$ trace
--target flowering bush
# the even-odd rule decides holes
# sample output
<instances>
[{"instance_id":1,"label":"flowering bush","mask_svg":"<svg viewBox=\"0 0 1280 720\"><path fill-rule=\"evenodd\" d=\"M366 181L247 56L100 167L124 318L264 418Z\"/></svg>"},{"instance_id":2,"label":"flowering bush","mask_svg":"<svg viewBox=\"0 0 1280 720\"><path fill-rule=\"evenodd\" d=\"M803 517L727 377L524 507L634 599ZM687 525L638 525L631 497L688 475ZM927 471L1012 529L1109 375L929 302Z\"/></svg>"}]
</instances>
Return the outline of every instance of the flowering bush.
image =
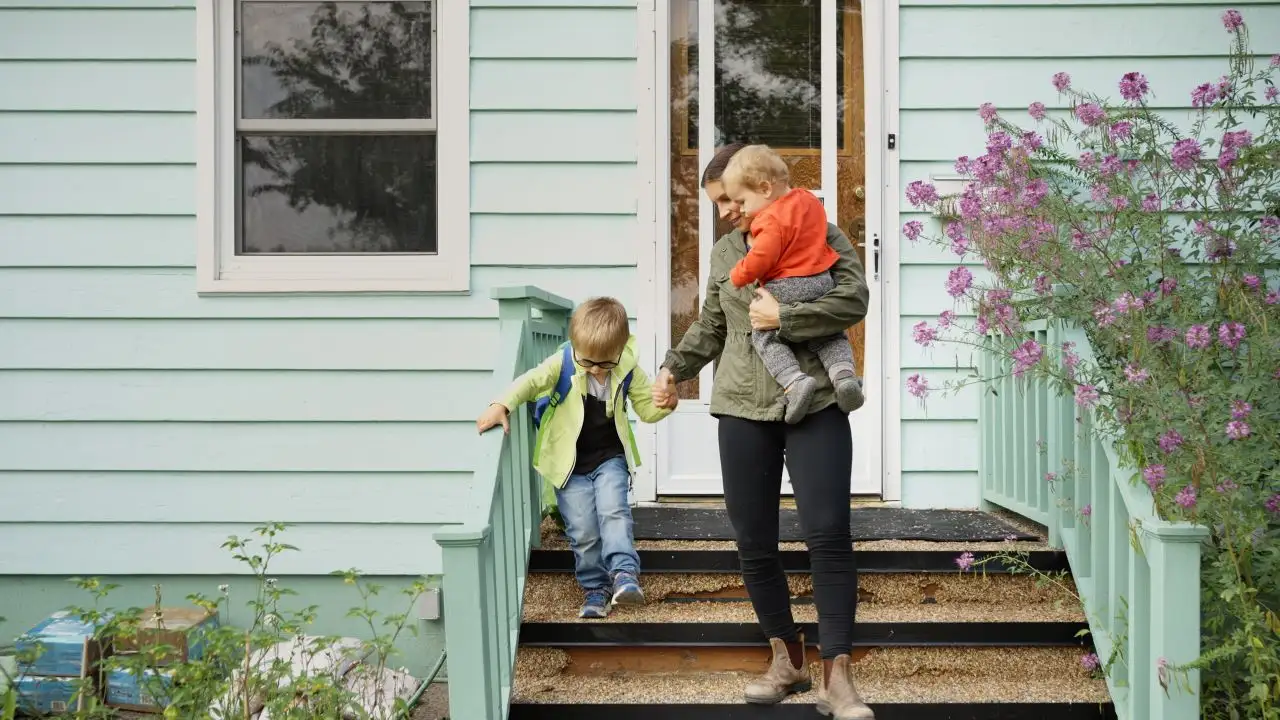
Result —
<instances>
[{"instance_id":1,"label":"flowering bush","mask_svg":"<svg viewBox=\"0 0 1280 720\"><path fill-rule=\"evenodd\" d=\"M991 333L994 348L1008 357L1013 376L1047 375L1080 406L1098 408L1100 433L1118 440L1121 454L1150 489L1161 517L1194 521L1209 527L1212 535L1202 563L1203 717L1280 719L1280 276L1280 108L1275 81L1280 55L1255 63L1242 14L1232 9L1221 17L1232 46L1227 73L1190 91L1191 113L1152 110L1153 89L1140 71L1118 78L1118 103L1074 87L1066 72L1051 78L1064 110L1033 102L1025 129L987 103L978 112L989 133L984 155L959 158L955 170L970 181L959 197L943 199L929 182L913 181L906 190L909 202L948 218L940 237L930 238L964 260L981 260L987 272L961 265L950 271L945 287L958 306L913 329L916 342L926 345L945 342L980 343ZM1043 347L1021 328L1030 319L1065 321L1083 330L1097 359L1082 363L1078 347ZM907 390L923 400L931 391L928 379L917 374L907 379ZM914 242L925 234L924 223L912 220L902 230ZM975 321L962 327L956 311L974 311ZM1071 471L1062 458L1048 458L1058 473Z\"/></svg>"}]
</instances>

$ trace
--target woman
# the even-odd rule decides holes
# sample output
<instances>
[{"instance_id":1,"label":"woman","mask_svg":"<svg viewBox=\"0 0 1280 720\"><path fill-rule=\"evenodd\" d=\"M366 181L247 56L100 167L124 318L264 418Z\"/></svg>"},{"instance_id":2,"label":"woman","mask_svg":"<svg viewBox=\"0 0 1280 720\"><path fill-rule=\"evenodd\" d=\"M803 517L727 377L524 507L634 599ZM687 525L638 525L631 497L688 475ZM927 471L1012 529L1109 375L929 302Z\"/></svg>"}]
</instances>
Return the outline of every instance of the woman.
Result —
<instances>
[{"instance_id":1,"label":"woman","mask_svg":"<svg viewBox=\"0 0 1280 720\"><path fill-rule=\"evenodd\" d=\"M721 217L737 226L714 245L706 297L698 319L666 357L654 383L653 398L661 407L675 403L675 382L695 377L705 365L719 357L710 410L718 420L718 437L726 507L735 532L744 581L757 616L774 654L768 673L748 684L744 696L749 703L772 704L812 686L803 641L791 613L790 593L778 551L781 478L785 456L810 557L815 601L818 609L823 675L817 703L819 712L843 720L866 720L874 717L854 687L850 659L857 597L857 577L850 532L852 440L846 412L837 406L829 377L805 341L840 332L864 319L869 298L863 269L849 240L835 226L829 226L828 241L841 257L832 270L837 288L817 301L780 306L768 292L734 288L727 273L746 252L746 219L725 193L720 179L731 158L743 145L730 145L720 150L703 172L702 187L715 204ZM781 338L791 343L803 371L819 382L808 415L795 426L784 423L780 389L751 345L751 329L777 329Z\"/></svg>"}]
</instances>

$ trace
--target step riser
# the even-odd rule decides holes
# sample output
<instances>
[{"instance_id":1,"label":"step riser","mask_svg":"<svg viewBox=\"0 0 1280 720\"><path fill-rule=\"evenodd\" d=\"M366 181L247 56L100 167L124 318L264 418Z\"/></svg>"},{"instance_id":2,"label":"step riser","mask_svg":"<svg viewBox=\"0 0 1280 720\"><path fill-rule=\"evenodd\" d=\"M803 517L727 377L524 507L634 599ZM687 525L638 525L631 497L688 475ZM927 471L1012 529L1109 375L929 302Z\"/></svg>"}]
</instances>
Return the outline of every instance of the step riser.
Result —
<instances>
[{"instance_id":1,"label":"step riser","mask_svg":"<svg viewBox=\"0 0 1280 720\"><path fill-rule=\"evenodd\" d=\"M518 703L511 707L510 720L649 720L659 718L666 720L816 720L820 717L812 704L789 704L770 706L692 704L602 705L532 704ZM988 703L944 704L872 704L876 720L1116 720L1113 705L1076 704Z\"/></svg>"},{"instance_id":2,"label":"step riser","mask_svg":"<svg viewBox=\"0 0 1280 720\"><path fill-rule=\"evenodd\" d=\"M731 550L639 550L643 573L735 573L741 571L737 553ZM917 551L887 551L855 552L855 563L860 573L957 573L955 561L961 552ZM536 550L531 557L530 568L531 572L573 572L573 552L566 550ZM1065 553L1049 551L1032 551L1026 558L1031 567L1043 572L1060 572L1068 569ZM782 551L780 555L785 571L792 574L806 574L811 571L807 551ZM991 562L983 567L988 574L1008 573L1011 569L1001 562ZM979 561L994 553L974 552L975 560Z\"/></svg>"},{"instance_id":3,"label":"step riser","mask_svg":"<svg viewBox=\"0 0 1280 720\"><path fill-rule=\"evenodd\" d=\"M767 643L758 625L753 623L555 623L526 622L521 626L520 645L534 647L575 647L623 645L638 648L646 646L671 647L697 647L724 646L740 648L766 647ZM1079 634L1088 627L1083 622L1048 622L962 623L931 622L927 623L858 623L855 647L976 647L986 646L1015 647L1086 647L1088 638ZM799 623L807 640L815 645L819 638L817 623Z\"/></svg>"}]
</instances>

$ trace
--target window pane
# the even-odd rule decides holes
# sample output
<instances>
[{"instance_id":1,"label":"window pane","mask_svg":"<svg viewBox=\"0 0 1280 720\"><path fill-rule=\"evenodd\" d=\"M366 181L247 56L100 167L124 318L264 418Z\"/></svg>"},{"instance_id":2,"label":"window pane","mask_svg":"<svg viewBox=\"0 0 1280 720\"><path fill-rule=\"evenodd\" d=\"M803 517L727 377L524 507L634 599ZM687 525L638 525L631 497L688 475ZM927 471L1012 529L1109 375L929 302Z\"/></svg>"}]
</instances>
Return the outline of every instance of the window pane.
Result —
<instances>
[{"instance_id":1,"label":"window pane","mask_svg":"<svg viewBox=\"0 0 1280 720\"><path fill-rule=\"evenodd\" d=\"M241 117L254 119L273 118L318 119L383 119L430 118L432 81L431 11L429 2L245 2L240 7L242 89L240 93Z\"/></svg>"},{"instance_id":2,"label":"window pane","mask_svg":"<svg viewBox=\"0 0 1280 720\"><path fill-rule=\"evenodd\" d=\"M275 135L241 137L241 253L428 253L437 252L436 181L436 139L434 135Z\"/></svg>"}]
</instances>

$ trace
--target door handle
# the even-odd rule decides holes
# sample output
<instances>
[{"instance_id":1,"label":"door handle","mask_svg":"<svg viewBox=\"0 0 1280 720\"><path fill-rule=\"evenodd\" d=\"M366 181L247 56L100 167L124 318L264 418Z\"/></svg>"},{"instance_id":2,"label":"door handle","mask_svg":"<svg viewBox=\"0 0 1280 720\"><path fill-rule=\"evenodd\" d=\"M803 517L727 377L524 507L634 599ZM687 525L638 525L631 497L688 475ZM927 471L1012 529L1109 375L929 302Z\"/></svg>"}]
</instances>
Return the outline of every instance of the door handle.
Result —
<instances>
[{"instance_id":1,"label":"door handle","mask_svg":"<svg viewBox=\"0 0 1280 720\"><path fill-rule=\"evenodd\" d=\"M865 195L866 195L864 186L859 185L854 188L854 196L859 200L865 200Z\"/></svg>"}]
</instances>

